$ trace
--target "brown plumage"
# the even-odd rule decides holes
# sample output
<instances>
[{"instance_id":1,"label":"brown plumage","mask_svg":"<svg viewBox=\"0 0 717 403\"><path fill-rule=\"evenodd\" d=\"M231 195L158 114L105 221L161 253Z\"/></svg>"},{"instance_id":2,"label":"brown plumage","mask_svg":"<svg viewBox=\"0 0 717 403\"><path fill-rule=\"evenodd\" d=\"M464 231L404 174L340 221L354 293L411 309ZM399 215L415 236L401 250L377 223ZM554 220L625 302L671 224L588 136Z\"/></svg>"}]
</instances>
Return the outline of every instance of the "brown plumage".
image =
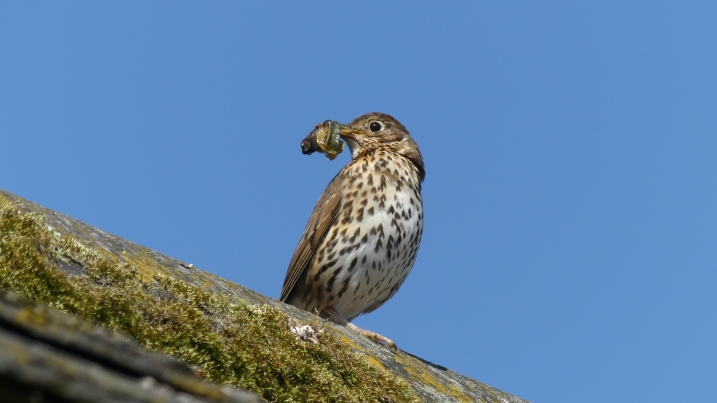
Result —
<instances>
[{"instance_id":1,"label":"brown plumage","mask_svg":"<svg viewBox=\"0 0 717 403\"><path fill-rule=\"evenodd\" d=\"M371 113L359 117L342 129L341 136L348 144L353 158L329 184L317 202L288 268L280 300L315 313L346 326L355 316L375 310L395 294L412 268L420 243L423 227L423 210L421 194L421 183L425 176L423 160L418 147L403 125L387 114ZM393 346L393 342L379 335L348 325L352 329Z\"/></svg>"}]
</instances>

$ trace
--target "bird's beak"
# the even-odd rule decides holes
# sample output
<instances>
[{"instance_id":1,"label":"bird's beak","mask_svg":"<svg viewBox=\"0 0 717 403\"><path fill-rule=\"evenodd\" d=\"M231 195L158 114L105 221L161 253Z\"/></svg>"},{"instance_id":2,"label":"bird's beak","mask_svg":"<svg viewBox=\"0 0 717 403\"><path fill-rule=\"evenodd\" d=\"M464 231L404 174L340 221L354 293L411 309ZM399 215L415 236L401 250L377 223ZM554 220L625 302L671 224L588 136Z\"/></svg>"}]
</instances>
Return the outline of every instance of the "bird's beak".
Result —
<instances>
[{"instance_id":1,"label":"bird's beak","mask_svg":"<svg viewBox=\"0 0 717 403\"><path fill-rule=\"evenodd\" d=\"M360 134L360 131L354 129L349 126L341 124L339 127L339 135L344 139L348 138L349 139L355 139L356 135Z\"/></svg>"}]
</instances>

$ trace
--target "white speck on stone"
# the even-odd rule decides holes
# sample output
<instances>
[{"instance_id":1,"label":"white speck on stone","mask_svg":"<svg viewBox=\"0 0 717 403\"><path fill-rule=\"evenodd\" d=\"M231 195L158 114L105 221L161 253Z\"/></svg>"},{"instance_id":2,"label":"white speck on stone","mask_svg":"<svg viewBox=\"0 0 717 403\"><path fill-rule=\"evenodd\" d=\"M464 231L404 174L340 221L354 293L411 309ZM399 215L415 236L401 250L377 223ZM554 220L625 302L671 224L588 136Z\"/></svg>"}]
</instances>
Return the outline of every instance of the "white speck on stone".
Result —
<instances>
[{"instance_id":1,"label":"white speck on stone","mask_svg":"<svg viewBox=\"0 0 717 403\"><path fill-rule=\"evenodd\" d=\"M290 330L299 340L312 342L313 343L318 344L321 336L321 332L314 329L309 325L303 325L294 318L293 317L289 317Z\"/></svg>"},{"instance_id":2,"label":"white speck on stone","mask_svg":"<svg viewBox=\"0 0 717 403\"><path fill-rule=\"evenodd\" d=\"M141 389L150 389L155 387L159 384L158 383L153 377L146 376L141 378L139 384Z\"/></svg>"}]
</instances>

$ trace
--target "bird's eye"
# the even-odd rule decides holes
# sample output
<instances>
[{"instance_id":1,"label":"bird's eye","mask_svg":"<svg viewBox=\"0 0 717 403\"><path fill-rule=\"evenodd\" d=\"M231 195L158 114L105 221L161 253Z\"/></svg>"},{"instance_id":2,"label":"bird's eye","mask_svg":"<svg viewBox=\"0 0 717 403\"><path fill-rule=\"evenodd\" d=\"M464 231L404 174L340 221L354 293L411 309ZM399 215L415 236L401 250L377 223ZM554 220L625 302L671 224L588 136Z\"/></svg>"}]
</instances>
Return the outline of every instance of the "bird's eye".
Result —
<instances>
[{"instance_id":1,"label":"bird's eye","mask_svg":"<svg viewBox=\"0 0 717 403\"><path fill-rule=\"evenodd\" d=\"M374 121L372 123L371 121L369 128L371 132L376 132L380 131L383 127L383 126L380 122Z\"/></svg>"}]
</instances>

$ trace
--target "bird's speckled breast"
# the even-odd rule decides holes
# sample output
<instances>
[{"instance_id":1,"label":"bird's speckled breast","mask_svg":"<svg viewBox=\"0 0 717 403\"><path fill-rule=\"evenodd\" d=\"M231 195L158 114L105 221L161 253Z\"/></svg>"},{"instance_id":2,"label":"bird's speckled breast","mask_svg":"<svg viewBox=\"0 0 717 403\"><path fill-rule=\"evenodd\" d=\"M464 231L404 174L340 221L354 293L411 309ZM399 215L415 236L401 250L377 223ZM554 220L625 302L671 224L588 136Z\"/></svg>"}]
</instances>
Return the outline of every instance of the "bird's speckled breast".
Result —
<instances>
[{"instance_id":1,"label":"bird's speckled breast","mask_svg":"<svg viewBox=\"0 0 717 403\"><path fill-rule=\"evenodd\" d=\"M368 313L379 307L395 294L408 275L414 263L420 243L423 227L423 209L418 176L415 167L402 156L384 151L379 151L352 161L341 173L343 181L342 205L337 223L324 239L315 256L308 274L318 289L313 290L314 301L303 301L309 310L331 307L349 321L363 313Z\"/></svg>"}]
</instances>

